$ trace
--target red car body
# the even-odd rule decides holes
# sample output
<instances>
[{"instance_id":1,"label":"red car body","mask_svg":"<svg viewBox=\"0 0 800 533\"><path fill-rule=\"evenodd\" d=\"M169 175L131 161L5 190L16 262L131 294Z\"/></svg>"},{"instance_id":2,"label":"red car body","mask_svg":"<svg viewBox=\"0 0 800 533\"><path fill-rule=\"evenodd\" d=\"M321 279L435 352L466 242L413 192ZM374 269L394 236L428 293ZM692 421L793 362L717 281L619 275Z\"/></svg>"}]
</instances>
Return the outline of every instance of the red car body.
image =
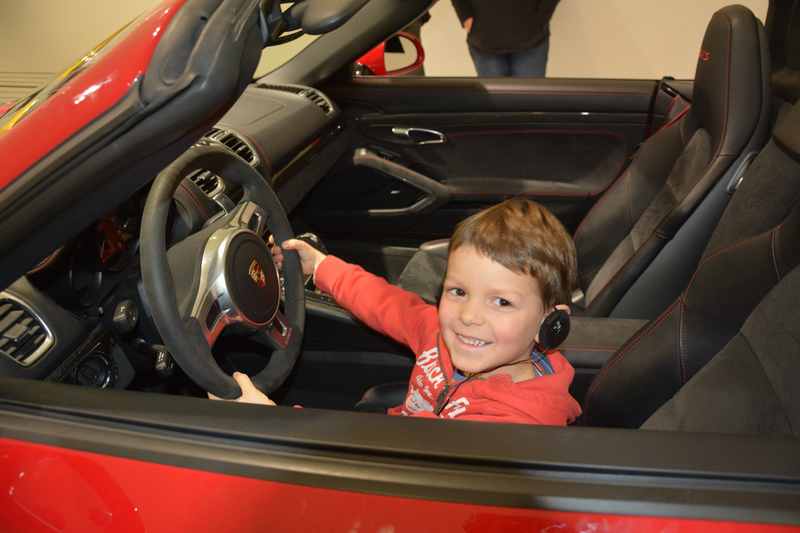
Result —
<instances>
[{"instance_id":1,"label":"red car body","mask_svg":"<svg viewBox=\"0 0 800 533\"><path fill-rule=\"evenodd\" d=\"M522 509L400 498L342 490L329 490L287 483L279 483L176 467L0 438L0 519L5 531L46 532L54 531L141 533L151 531L235 531L244 533L266 531L464 531L470 533L502 531L621 532L653 533L667 531L690 533L719 532L741 533L750 532L776 533L798 529L784 526L670 518Z\"/></svg>"}]
</instances>

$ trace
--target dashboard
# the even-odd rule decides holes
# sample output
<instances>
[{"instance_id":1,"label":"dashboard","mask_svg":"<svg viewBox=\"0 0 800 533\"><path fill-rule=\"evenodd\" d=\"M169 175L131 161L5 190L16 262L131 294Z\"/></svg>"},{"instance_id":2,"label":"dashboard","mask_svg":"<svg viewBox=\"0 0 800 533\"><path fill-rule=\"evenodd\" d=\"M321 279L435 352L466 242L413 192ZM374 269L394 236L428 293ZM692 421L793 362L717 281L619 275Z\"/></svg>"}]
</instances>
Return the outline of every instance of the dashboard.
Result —
<instances>
[{"instance_id":1,"label":"dashboard","mask_svg":"<svg viewBox=\"0 0 800 533\"><path fill-rule=\"evenodd\" d=\"M155 384L171 376L176 369L153 324L142 285L139 262L139 228L148 190L141 190L83 230L78 236L52 252L27 274L0 293L0 375L70 383L101 388L143 387L142 383ZM288 213L292 210L347 150L348 144L338 108L327 96L314 88L296 85L253 85L247 88L239 100L194 146L214 144L223 146L257 170L276 191ZM168 244L180 241L215 218L235 208L243 192L209 171L199 170L185 177L174 195L174 208L167 234Z\"/></svg>"}]
</instances>

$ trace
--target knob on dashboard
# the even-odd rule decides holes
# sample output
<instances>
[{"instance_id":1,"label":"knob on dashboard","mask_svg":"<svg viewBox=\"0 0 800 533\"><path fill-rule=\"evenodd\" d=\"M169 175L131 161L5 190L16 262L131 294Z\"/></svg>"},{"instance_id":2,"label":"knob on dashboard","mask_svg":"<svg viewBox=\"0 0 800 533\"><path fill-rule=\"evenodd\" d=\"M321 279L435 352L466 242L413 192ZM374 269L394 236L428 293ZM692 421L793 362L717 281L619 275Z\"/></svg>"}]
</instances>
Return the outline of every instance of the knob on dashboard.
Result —
<instances>
[{"instance_id":1,"label":"knob on dashboard","mask_svg":"<svg viewBox=\"0 0 800 533\"><path fill-rule=\"evenodd\" d=\"M116 380L116 370L112 362L104 354L98 353L92 353L79 362L75 370L74 379L75 383L79 385L87 386L104 389L112 386Z\"/></svg>"},{"instance_id":2,"label":"knob on dashboard","mask_svg":"<svg viewBox=\"0 0 800 533\"><path fill-rule=\"evenodd\" d=\"M175 362L171 355L163 345L153 345L155 362L154 360L154 368L157 374L164 378L171 376L174 372L175 368Z\"/></svg>"},{"instance_id":3,"label":"knob on dashboard","mask_svg":"<svg viewBox=\"0 0 800 533\"><path fill-rule=\"evenodd\" d=\"M130 299L126 299L117 303L114 310L112 318L112 323L114 328L119 334L124 335L132 332L138 323L139 313L138 307L134 301Z\"/></svg>"}]
</instances>

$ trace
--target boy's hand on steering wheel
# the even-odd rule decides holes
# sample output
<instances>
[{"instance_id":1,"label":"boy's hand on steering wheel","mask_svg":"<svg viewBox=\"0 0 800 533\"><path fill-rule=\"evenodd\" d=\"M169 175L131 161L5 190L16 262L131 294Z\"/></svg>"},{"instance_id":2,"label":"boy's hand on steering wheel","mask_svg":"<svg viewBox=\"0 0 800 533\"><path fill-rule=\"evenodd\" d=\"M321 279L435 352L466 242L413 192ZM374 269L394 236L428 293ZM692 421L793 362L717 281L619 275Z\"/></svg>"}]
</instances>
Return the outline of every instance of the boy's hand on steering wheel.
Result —
<instances>
[{"instance_id":1,"label":"boy's hand on steering wheel","mask_svg":"<svg viewBox=\"0 0 800 533\"><path fill-rule=\"evenodd\" d=\"M242 403L248 403L272 406L276 405L271 399L257 388L246 374L238 372L234 372L232 376L239 386L243 394L239 398L225 401L232 401ZM225 400L210 393L208 393L208 397L213 400Z\"/></svg>"},{"instance_id":2,"label":"boy's hand on steering wheel","mask_svg":"<svg viewBox=\"0 0 800 533\"><path fill-rule=\"evenodd\" d=\"M289 239L285 241L279 246L276 245L270 236L270 241L273 260L278 268L281 269L283 262L283 250L293 250L297 252L300 259L303 274L307 276L313 275L317 267L327 256L306 242L298 239Z\"/></svg>"}]
</instances>

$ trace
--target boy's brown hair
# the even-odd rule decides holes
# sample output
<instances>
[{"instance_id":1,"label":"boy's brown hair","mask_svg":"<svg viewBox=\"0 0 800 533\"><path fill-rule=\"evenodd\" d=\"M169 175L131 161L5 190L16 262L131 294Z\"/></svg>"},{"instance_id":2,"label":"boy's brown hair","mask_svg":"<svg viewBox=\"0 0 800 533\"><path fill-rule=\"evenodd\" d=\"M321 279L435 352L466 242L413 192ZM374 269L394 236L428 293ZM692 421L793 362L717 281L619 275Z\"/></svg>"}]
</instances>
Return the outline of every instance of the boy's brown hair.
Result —
<instances>
[{"instance_id":1,"label":"boy's brown hair","mask_svg":"<svg viewBox=\"0 0 800 533\"><path fill-rule=\"evenodd\" d=\"M449 254L464 245L471 245L479 252L514 272L531 275L537 280L545 307L549 308L557 304L569 304L577 278L577 262L574 242L563 226L551 212L539 204L524 198L515 197L473 215L458 224L450 242Z\"/></svg>"}]
</instances>

